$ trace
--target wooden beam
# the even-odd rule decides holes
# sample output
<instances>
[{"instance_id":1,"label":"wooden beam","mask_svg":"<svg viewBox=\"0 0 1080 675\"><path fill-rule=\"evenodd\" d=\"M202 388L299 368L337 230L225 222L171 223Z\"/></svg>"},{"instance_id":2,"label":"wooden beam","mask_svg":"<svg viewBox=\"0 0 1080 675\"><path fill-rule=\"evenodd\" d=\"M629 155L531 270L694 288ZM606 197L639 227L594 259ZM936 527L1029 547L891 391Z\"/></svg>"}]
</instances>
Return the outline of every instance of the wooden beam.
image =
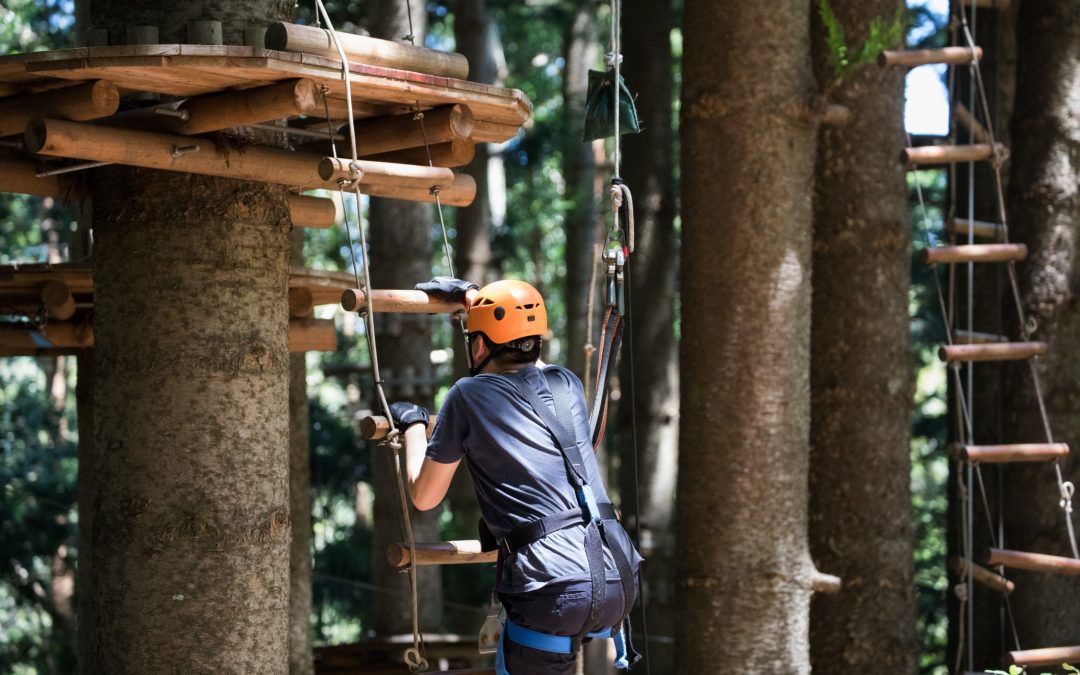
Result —
<instances>
[{"instance_id":1,"label":"wooden beam","mask_svg":"<svg viewBox=\"0 0 1080 675\"><path fill-rule=\"evenodd\" d=\"M318 165L318 173L321 180L337 185L339 181L352 181L355 171L361 186L383 186L428 189L433 187L448 188L454 183L454 174L450 169L439 167L430 167L359 159L354 163L350 160L342 158L323 157Z\"/></svg>"},{"instance_id":2,"label":"wooden beam","mask_svg":"<svg viewBox=\"0 0 1080 675\"><path fill-rule=\"evenodd\" d=\"M1069 455L1069 444L1061 443L1031 443L1029 444L978 445L970 445L954 444L950 446L952 454L959 459L976 463L999 463L1052 461Z\"/></svg>"},{"instance_id":3,"label":"wooden beam","mask_svg":"<svg viewBox=\"0 0 1080 675\"><path fill-rule=\"evenodd\" d=\"M413 148L367 157L370 160L426 166L430 163L435 167L443 167L450 168L467 166L475 156L475 143L467 139L460 139L447 142L435 144L430 147L430 158L426 147Z\"/></svg>"},{"instance_id":4,"label":"wooden beam","mask_svg":"<svg viewBox=\"0 0 1080 675\"><path fill-rule=\"evenodd\" d=\"M357 140L357 151L359 156L364 157L413 148L422 148L425 144L425 132L427 144L433 145L457 140L462 141L471 139L476 124L473 115L468 107L460 105L444 105L423 112L423 129L414 112L390 116L357 121L354 128Z\"/></svg>"},{"instance_id":5,"label":"wooden beam","mask_svg":"<svg viewBox=\"0 0 1080 675\"><path fill-rule=\"evenodd\" d=\"M1000 565L1011 568L1046 573L1069 575L1080 575L1080 560L1064 557L995 548L991 548L987 560L987 565L996 566Z\"/></svg>"},{"instance_id":6,"label":"wooden beam","mask_svg":"<svg viewBox=\"0 0 1080 675\"><path fill-rule=\"evenodd\" d=\"M0 98L0 137L22 133L31 118L45 116L59 119L74 120L88 120L106 117L115 113L119 106L120 96L118 90L110 80L96 80L95 81L33 94Z\"/></svg>"},{"instance_id":7,"label":"wooden beam","mask_svg":"<svg viewBox=\"0 0 1080 675\"><path fill-rule=\"evenodd\" d=\"M473 131L470 138L475 142L503 143L517 136L521 127L517 125L508 124L487 120L475 119Z\"/></svg>"},{"instance_id":8,"label":"wooden beam","mask_svg":"<svg viewBox=\"0 0 1080 675\"><path fill-rule=\"evenodd\" d=\"M348 289L341 294L341 306L347 312L363 312L369 309L378 312L398 313L445 314L452 314L465 311L465 307L459 303L431 299L424 291L412 290L372 290L370 308L367 293L364 289Z\"/></svg>"},{"instance_id":9,"label":"wooden beam","mask_svg":"<svg viewBox=\"0 0 1080 675\"><path fill-rule=\"evenodd\" d=\"M1056 666L1066 663L1075 663L1080 660L1080 646L1071 646L1067 647L1058 647L1013 651L1008 653L1007 658L1009 664L1023 667Z\"/></svg>"},{"instance_id":10,"label":"wooden beam","mask_svg":"<svg viewBox=\"0 0 1080 675\"><path fill-rule=\"evenodd\" d=\"M992 571L977 564L973 564L970 568L972 579L977 583L993 590L1007 594L1012 593L1015 589L1015 583ZM967 561L960 557L953 557L950 561L950 566L956 576L962 577L969 568Z\"/></svg>"},{"instance_id":11,"label":"wooden beam","mask_svg":"<svg viewBox=\"0 0 1080 675\"><path fill-rule=\"evenodd\" d=\"M467 79L469 66L464 55L408 45L398 42L338 32L337 39L350 62L424 73L459 79ZM267 49L315 54L332 59L341 59L338 50L329 31L316 27L282 22L269 25L264 42Z\"/></svg>"},{"instance_id":12,"label":"wooden beam","mask_svg":"<svg viewBox=\"0 0 1080 675\"><path fill-rule=\"evenodd\" d=\"M420 566L462 564L492 564L496 562L498 551L482 552L479 540L467 540L429 543L415 543L415 565ZM404 542L389 545L387 552L387 560L392 567L401 568L408 566L412 560L410 548Z\"/></svg>"},{"instance_id":13,"label":"wooden beam","mask_svg":"<svg viewBox=\"0 0 1080 675\"><path fill-rule=\"evenodd\" d=\"M388 418L381 416L368 416L361 419L360 425L362 437L367 440L378 441L384 440L388 434L391 428L391 424ZM429 438L433 432L437 422L437 415L430 415L426 431L426 434Z\"/></svg>"},{"instance_id":14,"label":"wooden beam","mask_svg":"<svg viewBox=\"0 0 1080 675\"><path fill-rule=\"evenodd\" d=\"M1010 342L1003 343L956 345L943 346L939 350L939 358L948 363L956 361L967 362L1023 360L1035 356L1044 354L1049 350L1046 342Z\"/></svg>"},{"instance_id":15,"label":"wooden beam","mask_svg":"<svg viewBox=\"0 0 1080 675\"><path fill-rule=\"evenodd\" d=\"M920 256L923 261L928 264L947 263L985 263L1015 261L1021 261L1026 258L1028 251L1026 244L977 244L973 245L943 246L930 247L921 251Z\"/></svg>"},{"instance_id":16,"label":"wooden beam","mask_svg":"<svg viewBox=\"0 0 1080 675\"><path fill-rule=\"evenodd\" d=\"M0 192L24 194L61 199L65 199L69 194L73 194L74 184L70 177L58 176L50 176L39 178L35 174L40 170L33 163L0 157Z\"/></svg>"},{"instance_id":17,"label":"wooden beam","mask_svg":"<svg viewBox=\"0 0 1080 675\"><path fill-rule=\"evenodd\" d=\"M336 329L333 319L298 318L290 320L288 341L290 353L300 353L312 351L331 352L336 351Z\"/></svg>"},{"instance_id":18,"label":"wooden beam","mask_svg":"<svg viewBox=\"0 0 1080 675\"><path fill-rule=\"evenodd\" d=\"M983 54L982 47L976 47L974 51L967 47L958 47L952 46L939 49L911 50L889 50L883 51L878 55L877 62L880 67L895 66L914 67L932 64L951 64L955 65L971 63L976 56L981 61Z\"/></svg>"},{"instance_id":19,"label":"wooden beam","mask_svg":"<svg viewBox=\"0 0 1080 675\"><path fill-rule=\"evenodd\" d=\"M971 232L974 237L996 241L1004 241L1005 235L1004 227L998 223L983 221L971 221L961 218L952 218L947 221L945 226L946 232L952 235L960 237L965 237Z\"/></svg>"},{"instance_id":20,"label":"wooden beam","mask_svg":"<svg viewBox=\"0 0 1080 675\"><path fill-rule=\"evenodd\" d=\"M71 318L75 313L76 307L73 296L67 285L60 281L49 281L42 286L41 295L42 302L48 312L48 317L54 320L65 321Z\"/></svg>"},{"instance_id":21,"label":"wooden beam","mask_svg":"<svg viewBox=\"0 0 1080 675\"><path fill-rule=\"evenodd\" d=\"M325 229L334 225L339 217L337 202L332 199L319 197L289 194L287 198L291 220L294 227Z\"/></svg>"},{"instance_id":22,"label":"wooden beam","mask_svg":"<svg viewBox=\"0 0 1080 675\"><path fill-rule=\"evenodd\" d=\"M155 127L165 132L194 135L286 117L299 115L322 114L322 96L316 83L309 79L298 79L240 91L228 91L189 99L178 108L187 112L187 120L157 115L161 120Z\"/></svg>"},{"instance_id":23,"label":"wooden beam","mask_svg":"<svg viewBox=\"0 0 1080 675\"><path fill-rule=\"evenodd\" d=\"M921 166L991 160L996 155L1005 156L1005 149L1001 143L994 146L987 144L972 144L970 145L932 145L907 148L901 152L901 162L907 165Z\"/></svg>"}]
</instances>

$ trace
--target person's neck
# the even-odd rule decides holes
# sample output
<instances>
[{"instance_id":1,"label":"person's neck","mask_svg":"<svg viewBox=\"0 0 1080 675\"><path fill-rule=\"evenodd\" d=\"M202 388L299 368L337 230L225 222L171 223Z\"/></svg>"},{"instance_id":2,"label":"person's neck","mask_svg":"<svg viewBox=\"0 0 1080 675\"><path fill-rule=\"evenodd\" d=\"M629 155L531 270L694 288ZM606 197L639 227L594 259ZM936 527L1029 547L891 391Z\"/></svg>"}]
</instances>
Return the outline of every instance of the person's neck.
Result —
<instances>
[{"instance_id":1,"label":"person's neck","mask_svg":"<svg viewBox=\"0 0 1080 675\"><path fill-rule=\"evenodd\" d=\"M481 372L483 374L489 373L494 374L513 374L529 366L535 366L542 369L545 365L540 359L531 363L497 363L493 361L486 366Z\"/></svg>"}]
</instances>

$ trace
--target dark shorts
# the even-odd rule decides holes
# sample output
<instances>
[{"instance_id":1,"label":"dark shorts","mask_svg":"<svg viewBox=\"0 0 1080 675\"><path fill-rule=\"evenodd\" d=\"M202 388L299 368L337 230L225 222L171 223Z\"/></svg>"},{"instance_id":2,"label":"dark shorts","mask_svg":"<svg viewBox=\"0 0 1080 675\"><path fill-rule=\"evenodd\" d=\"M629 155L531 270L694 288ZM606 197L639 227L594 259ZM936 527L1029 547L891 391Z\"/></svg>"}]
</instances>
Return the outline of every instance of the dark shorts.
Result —
<instances>
[{"instance_id":1,"label":"dark shorts","mask_svg":"<svg viewBox=\"0 0 1080 675\"><path fill-rule=\"evenodd\" d=\"M578 634L589 615L591 596L591 585L588 581L566 584L553 584L528 593L514 594L498 594L509 619L518 625L538 631L561 636L572 636ZM509 675L559 675L573 673L576 659L575 654L562 654L533 649L515 643L507 638L504 631L502 648L506 670ZM620 620L623 607L623 591L619 580L607 580L605 602L596 625L588 627L592 631L611 627Z\"/></svg>"}]
</instances>

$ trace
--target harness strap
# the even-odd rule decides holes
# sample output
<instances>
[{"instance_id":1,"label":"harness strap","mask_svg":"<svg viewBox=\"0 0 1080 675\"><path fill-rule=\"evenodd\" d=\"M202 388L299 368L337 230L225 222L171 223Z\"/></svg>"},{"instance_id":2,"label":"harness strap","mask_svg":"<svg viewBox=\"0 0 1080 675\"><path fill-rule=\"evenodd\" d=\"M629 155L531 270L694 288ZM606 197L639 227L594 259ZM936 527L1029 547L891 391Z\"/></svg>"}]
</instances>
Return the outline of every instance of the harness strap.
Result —
<instances>
[{"instance_id":1,"label":"harness strap","mask_svg":"<svg viewBox=\"0 0 1080 675\"><path fill-rule=\"evenodd\" d=\"M574 508L565 511L550 515L517 527L498 543L498 548L503 549L506 554L511 554L524 547L547 536L552 533L570 527L583 524L582 508ZM617 520L614 507L609 503L604 502L597 505L600 518L605 521Z\"/></svg>"}]
</instances>

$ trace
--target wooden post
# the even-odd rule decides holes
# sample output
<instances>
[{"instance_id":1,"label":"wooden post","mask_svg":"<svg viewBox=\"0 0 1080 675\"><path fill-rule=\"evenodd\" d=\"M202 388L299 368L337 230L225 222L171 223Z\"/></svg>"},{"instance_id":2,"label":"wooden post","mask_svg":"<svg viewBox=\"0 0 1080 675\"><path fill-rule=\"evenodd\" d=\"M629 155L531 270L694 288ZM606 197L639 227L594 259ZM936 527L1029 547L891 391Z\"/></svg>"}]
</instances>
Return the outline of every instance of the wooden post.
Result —
<instances>
[{"instance_id":1,"label":"wooden post","mask_svg":"<svg viewBox=\"0 0 1080 675\"><path fill-rule=\"evenodd\" d=\"M913 67L931 64L966 64L972 62L973 58L972 50L967 47L947 47L939 49L911 50L887 50L880 53L877 59L878 66L898 66ZM983 55L982 47L975 47L974 56L981 60Z\"/></svg>"},{"instance_id":2,"label":"wooden post","mask_svg":"<svg viewBox=\"0 0 1080 675\"><path fill-rule=\"evenodd\" d=\"M976 238L988 239L996 241L1003 241L1006 233L1002 224L983 221L971 221L961 218L952 218L947 221L945 228L947 233L959 237L965 237L971 232Z\"/></svg>"},{"instance_id":3,"label":"wooden post","mask_svg":"<svg viewBox=\"0 0 1080 675\"><path fill-rule=\"evenodd\" d=\"M1069 452L1069 444L1061 443L1041 444L1033 443L1029 444L982 445L968 445L954 444L950 446L952 454L959 459L975 463L995 463L1051 461L1068 456Z\"/></svg>"},{"instance_id":4,"label":"wooden post","mask_svg":"<svg viewBox=\"0 0 1080 675\"><path fill-rule=\"evenodd\" d=\"M416 566L463 564L474 564L478 563L491 564L496 563L498 551L482 552L479 540L467 540L429 543L415 543ZM408 566L412 560L410 548L405 543L397 543L390 546L387 551L387 561L392 567L401 568Z\"/></svg>"},{"instance_id":5,"label":"wooden post","mask_svg":"<svg viewBox=\"0 0 1080 675\"><path fill-rule=\"evenodd\" d=\"M32 163L4 158L0 158L0 192L5 192L34 195L44 197L64 198L68 190L72 187L72 183L61 176L51 176L39 178L35 175L38 170Z\"/></svg>"},{"instance_id":6,"label":"wooden post","mask_svg":"<svg viewBox=\"0 0 1080 675\"><path fill-rule=\"evenodd\" d=\"M995 548L991 548L987 560L987 565L992 566L1000 565L1011 568L1046 573L1069 575L1080 575L1080 560L1064 557Z\"/></svg>"},{"instance_id":7,"label":"wooden post","mask_svg":"<svg viewBox=\"0 0 1080 675\"><path fill-rule=\"evenodd\" d=\"M1010 342L1004 343L958 345L949 345L939 348L939 358L947 363L955 361L968 362L1022 360L1035 356L1045 354L1049 348L1046 342Z\"/></svg>"},{"instance_id":8,"label":"wooden post","mask_svg":"<svg viewBox=\"0 0 1080 675\"><path fill-rule=\"evenodd\" d=\"M426 132L428 144L433 145L453 141L469 140L474 133L475 121L472 113L467 107L460 105L444 105L423 112L423 130L415 112L362 120L355 123L358 155L364 157L413 148L422 148L425 143L424 133Z\"/></svg>"},{"instance_id":9,"label":"wooden post","mask_svg":"<svg viewBox=\"0 0 1080 675\"><path fill-rule=\"evenodd\" d=\"M975 161L983 161L992 159L995 153L1003 157L1006 151L1001 143L994 146L987 144L972 144L970 145L933 145L907 148L901 152L901 162L907 165L934 165Z\"/></svg>"},{"instance_id":10,"label":"wooden post","mask_svg":"<svg viewBox=\"0 0 1080 675\"><path fill-rule=\"evenodd\" d=\"M1028 251L1027 246L1023 244L976 244L974 245L942 246L931 247L922 251L920 255L923 261L928 264L947 263L984 263L1014 261L1021 261L1026 258Z\"/></svg>"},{"instance_id":11,"label":"wooden post","mask_svg":"<svg viewBox=\"0 0 1080 675\"><path fill-rule=\"evenodd\" d=\"M75 301L67 285L58 281L49 281L42 286L41 299L48 312L49 319L65 321L71 318L76 310Z\"/></svg>"},{"instance_id":12,"label":"wooden post","mask_svg":"<svg viewBox=\"0 0 1080 675\"><path fill-rule=\"evenodd\" d=\"M384 440L392 427L389 419L383 416L368 416L363 418L360 423L361 433L362 437L367 440L378 441ZM437 422L437 415L430 415L426 431L426 434L429 438L433 432Z\"/></svg>"},{"instance_id":13,"label":"wooden post","mask_svg":"<svg viewBox=\"0 0 1080 675\"><path fill-rule=\"evenodd\" d=\"M378 312L435 314L452 314L465 311L465 307L459 303L443 301L430 298L425 292L417 290L372 290L370 307L368 300L368 293L363 289L348 289L341 294L341 306L347 312L363 312L369 309Z\"/></svg>"},{"instance_id":14,"label":"wooden post","mask_svg":"<svg viewBox=\"0 0 1080 675\"><path fill-rule=\"evenodd\" d=\"M338 32L337 38L351 63L358 63L412 71L460 79L468 77L468 61L463 55L408 45L398 42ZM315 54L337 60L341 58L328 30L284 22L270 24L265 37L266 48L270 49Z\"/></svg>"},{"instance_id":15,"label":"wooden post","mask_svg":"<svg viewBox=\"0 0 1080 675\"><path fill-rule=\"evenodd\" d=\"M160 43L159 30L158 26L148 25L131 25L125 27L125 44L130 45L155 45Z\"/></svg>"},{"instance_id":16,"label":"wooden post","mask_svg":"<svg viewBox=\"0 0 1080 675\"><path fill-rule=\"evenodd\" d=\"M31 118L45 116L60 119L80 121L106 117L115 113L119 107L120 95L114 84L107 80L96 80L91 82L38 93L0 98L0 137L22 133Z\"/></svg>"},{"instance_id":17,"label":"wooden post","mask_svg":"<svg viewBox=\"0 0 1080 675\"><path fill-rule=\"evenodd\" d=\"M198 45L220 45L224 44L222 22L215 20L196 20L188 23L186 28L188 43Z\"/></svg>"},{"instance_id":18,"label":"wooden post","mask_svg":"<svg viewBox=\"0 0 1080 675\"><path fill-rule=\"evenodd\" d=\"M1007 594L1012 593L1015 589L1015 583L978 564L973 564L970 568L973 580L991 589ZM968 568L967 561L960 557L953 557L949 562L955 576L962 577Z\"/></svg>"},{"instance_id":19,"label":"wooden post","mask_svg":"<svg viewBox=\"0 0 1080 675\"><path fill-rule=\"evenodd\" d=\"M338 218L338 209L337 202L332 199L319 197L289 194L287 198L292 223L294 227L325 229L334 225Z\"/></svg>"},{"instance_id":20,"label":"wooden post","mask_svg":"<svg viewBox=\"0 0 1080 675\"><path fill-rule=\"evenodd\" d=\"M313 296L309 288L302 287L289 288L288 295L289 316L292 318L306 318L312 316L314 309L314 303Z\"/></svg>"},{"instance_id":21,"label":"wooden post","mask_svg":"<svg viewBox=\"0 0 1080 675\"><path fill-rule=\"evenodd\" d=\"M459 139L430 146L430 158L426 147L418 147L367 157L369 160L426 166L430 163L435 167L455 168L468 165L473 159L475 155L475 145L473 141L465 139Z\"/></svg>"},{"instance_id":22,"label":"wooden post","mask_svg":"<svg viewBox=\"0 0 1080 675\"><path fill-rule=\"evenodd\" d=\"M1080 646L1072 646L1070 647L1058 647L1013 651L1008 653L1007 659L1010 665L1026 667L1051 666L1059 666L1064 663L1075 663L1080 660Z\"/></svg>"},{"instance_id":23,"label":"wooden post","mask_svg":"<svg viewBox=\"0 0 1080 675\"><path fill-rule=\"evenodd\" d=\"M454 181L454 173L447 168L422 166L365 160L357 160L355 167L359 172L359 181L362 185L371 186L385 185L397 187L407 187L425 189L436 187L441 189L450 187ZM318 171L320 179L335 184L342 180L349 181L353 176L353 163L349 159L325 157L319 162Z\"/></svg>"}]
</instances>

